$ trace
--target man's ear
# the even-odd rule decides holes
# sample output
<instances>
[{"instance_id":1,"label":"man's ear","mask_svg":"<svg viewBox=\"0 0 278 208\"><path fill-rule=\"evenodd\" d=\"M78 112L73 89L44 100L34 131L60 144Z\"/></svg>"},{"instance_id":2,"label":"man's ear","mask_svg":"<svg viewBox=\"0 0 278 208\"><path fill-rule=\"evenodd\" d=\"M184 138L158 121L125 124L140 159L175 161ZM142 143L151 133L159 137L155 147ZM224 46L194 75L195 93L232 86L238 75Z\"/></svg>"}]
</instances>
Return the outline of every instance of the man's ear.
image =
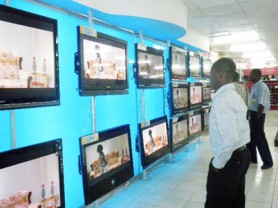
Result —
<instances>
[{"instance_id":1,"label":"man's ear","mask_svg":"<svg viewBox=\"0 0 278 208\"><path fill-rule=\"evenodd\" d=\"M226 79L226 73L222 71L219 71L216 75L217 80L221 83L224 83Z\"/></svg>"}]
</instances>

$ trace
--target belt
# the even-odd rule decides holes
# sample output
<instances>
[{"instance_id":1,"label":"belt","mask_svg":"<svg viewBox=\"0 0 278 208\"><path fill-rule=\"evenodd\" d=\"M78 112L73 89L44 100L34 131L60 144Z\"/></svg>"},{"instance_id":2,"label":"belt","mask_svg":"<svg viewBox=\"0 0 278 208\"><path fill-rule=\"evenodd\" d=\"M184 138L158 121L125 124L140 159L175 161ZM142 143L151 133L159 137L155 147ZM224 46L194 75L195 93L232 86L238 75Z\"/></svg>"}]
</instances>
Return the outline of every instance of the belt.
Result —
<instances>
[{"instance_id":1,"label":"belt","mask_svg":"<svg viewBox=\"0 0 278 208\"><path fill-rule=\"evenodd\" d=\"M235 152L240 152L244 150L245 148L246 150L246 145L244 145L235 150Z\"/></svg>"}]
</instances>

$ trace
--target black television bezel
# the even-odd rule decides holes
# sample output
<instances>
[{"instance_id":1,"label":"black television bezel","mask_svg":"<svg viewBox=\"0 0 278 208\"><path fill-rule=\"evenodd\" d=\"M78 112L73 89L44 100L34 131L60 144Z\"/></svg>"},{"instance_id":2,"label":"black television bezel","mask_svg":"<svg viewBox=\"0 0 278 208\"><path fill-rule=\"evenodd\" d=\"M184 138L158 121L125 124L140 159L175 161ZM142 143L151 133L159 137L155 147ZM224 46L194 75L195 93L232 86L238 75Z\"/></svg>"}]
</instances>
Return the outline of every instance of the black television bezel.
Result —
<instances>
[{"instance_id":1,"label":"black television bezel","mask_svg":"<svg viewBox=\"0 0 278 208\"><path fill-rule=\"evenodd\" d=\"M208 106L211 102L212 98L211 97L211 91L212 89L210 84L204 83L203 82L202 90L202 94L203 106ZM206 99L204 99L204 89L206 88L210 88L210 98Z\"/></svg>"},{"instance_id":2,"label":"black television bezel","mask_svg":"<svg viewBox=\"0 0 278 208\"><path fill-rule=\"evenodd\" d=\"M169 60L170 76L170 80L177 81L186 81L187 75L187 53L185 52L183 52L179 50L172 46L170 46L169 49ZM172 65L173 53L174 53L184 56L185 64L185 76L174 76L173 73Z\"/></svg>"},{"instance_id":3,"label":"black television bezel","mask_svg":"<svg viewBox=\"0 0 278 208\"><path fill-rule=\"evenodd\" d=\"M138 125L139 127L140 148L141 158L141 163L144 170L156 161L160 159L164 156L170 153L170 149L169 132L168 128L167 117L165 116L158 118L145 122L143 122ZM166 125L167 135L168 141L168 145L154 152L148 156L145 155L143 137L143 130L150 128L163 123L167 124Z\"/></svg>"},{"instance_id":4,"label":"black television bezel","mask_svg":"<svg viewBox=\"0 0 278 208\"><path fill-rule=\"evenodd\" d=\"M201 112L202 127L202 130L205 130L209 128L209 124L205 125L205 121L204 117L205 113L210 113L210 107L206 107L208 108L203 108Z\"/></svg>"},{"instance_id":5,"label":"black television bezel","mask_svg":"<svg viewBox=\"0 0 278 208\"><path fill-rule=\"evenodd\" d=\"M170 134L171 142L171 151L172 153L183 147L187 144L189 143L189 139L188 122L188 114L186 114L186 115L175 118L170 119L170 123L171 125L169 129L170 129L169 134ZM186 125L187 123L187 138L184 139L180 141L176 144L174 146L173 139L173 124L176 123L183 121L186 120L187 120Z\"/></svg>"},{"instance_id":6,"label":"black television bezel","mask_svg":"<svg viewBox=\"0 0 278 208\"><path fill-rule=\"evenodd\" d=\"M189 82L189 106L190 110L192 110L201 109L203 104L203 89L202 85L203 86L201 82L191 82L190 84ZM192 104L191 103L191 92L190 88L194 86L201 86L201 97L202 95L200 103Z\"/></svg>"},{"instance_id":7,"label":"black television bezel","mask_svg":"<svg viewBox=\"0 0 278 208\"><path fill-rule=\"evenodd\" d=\"M165 75L164 56L164 51L159 49L154 48L147 46L141 46L141 44L136 43L135 45L136 61L135 66L136 64L136 78L137 86L139 89L150 88L164 88L165 86ZM141 79L139 75L139 54L140 52L145 53L156 56L160 57L162 59L163 73L163 79Z\"/></svg>"},{"instance_id":8,"label":"black television bezel","mask_svg":"<svg viewBox=\"0 0 278 208\"><path fill-rule=\"evenodd\" d=\"M96 35L89 32L85 27L81 26L77 26L78 50L76 57L75 64L75 70L78 75L79 85L78 84L80 97L81 96L107 95L123 94L127 94L129 86L128 81L128 50L127 41L99 32L96 32ZM96 79L86 78L84 72L84 67L83 44L83 40L86 40L107 45L113 47L120 48L125 50L125 68L126 66L125 75L125 80L101 79Z\"/></svg>"},{"instance_id":9,"label":"black television bezel","mask_svg":"<svg viewBox=\"0 0 278 208\"><path fill-rule=\"evenodd\" d=\"M205 74L205 68L204 65L205 67L205 62L207 62L207 60L210 64L210 69L212 65L212 64L210 59L204 59L203 57L202 65L203 73L203 77L206 78L210 78L210 73L212 72L210 72L207 74Z\"/></svg>"},{"instance_id":10,"label":"black television bezel","mask_svg":"<svg viewBox=\"0 0 278 208\"><path fill-rule=\"evenodd\" d=\"M189 111L189 93L190 95L189 90L190 90L189 88L189 84L187 83L176 83L172 82L170 86L171 88L170 94L171 106L171 111L172 115L180 114L181 113L185 113ZM186 88L187 90L187 107L184 107L175 109L174 104L174 88Z\"/></svg>"},{"instance_id":11,"label":"black television bezel","mask_svg":"<svg viewBox=\"0 0 278 208\"><path fill-rule=\"evenodd\" d=\"M199 110L195 110L197 111L191 111L188 115L188 127L189 139L190 141L201 136L202 132L202 118L201 111ZM195 115L200 115L200 128L201 130L192 134L190 134L190 129L189 131L190 125L190 118L193 116L197 116Z\"/></svg>"},{"instance_id":12,"label":"black television bezel","mask_svg":"<svg viewBox=\"0 0 278 208\"><path fill-rule=\"evenodd\" d=\"M55 154L57 155L59 163L59 170L60 192L60 198L61 206L58 208L62 208L65 207L65 202L64 181L64 172L62 143L62 139L57 139L49 141L29 146L15 149L3 152L0 153L0 169L7 168L11 166L30 161L42 157L56 153Z\"/></svg>"},{"instance_id":13,"label":"black television bezel","mask_svg":"<svg viewBox=\"0 0 278 208\"><path fill-rule=\"evenodd\" d=\"M31 27L38 29L46 30L53 33L54 56L55 67L54 71L55 77L55 84L54 88L0 88L0 98L1 96L0 105L0 110L16 109L25 108L37 107L50 106L55 106L60 105L59 76L58 50L58 37L57 20L39 15L21 10L1 5L0 6L0 21L2 21L24 26Z\"/></svg>"},{"instance_id":14,"label":"black television bezel","mask_svg":"<svg viewBox=\"0 0 278 208\"><path fill-rule=\"evenodd\" d=\"M201 67L202 69L201 62L201 58L199 54L195 54L193 55L189 55L189 69L190 77L194 77L201 77ZM191 65L190 67L191 63L191 57L198 58L199 60L199 73L198 71L199 75L197 76L194 75L194 76L192 74Z\"/></svg>"},{"instance_id":15,"label":"black television bezel","mask_svg":"<svg viewBox=\"0 0 278 208\"><path fill-rule=\"evenodd\" d=\"M121 126L98 132L98 139L94 141L95 140L89 140L84 143L82 142L83 138L89 138L95 134L91 134L79 138L80 143L81 163L81 168L83 184L85 203L87 205L108 193L121 185L126 182L134 176L133 159L132 154L130 130L130 124ZM128 138L130 157L130 161L124 167L120 166L108 172L103 176L99 178L95 185L91 186L88 185L87 169L86 162L86 155L85 148L89 146L94 145L98 143L112 139L123 134L128 134Z\"/></svg>"}]
</instances>

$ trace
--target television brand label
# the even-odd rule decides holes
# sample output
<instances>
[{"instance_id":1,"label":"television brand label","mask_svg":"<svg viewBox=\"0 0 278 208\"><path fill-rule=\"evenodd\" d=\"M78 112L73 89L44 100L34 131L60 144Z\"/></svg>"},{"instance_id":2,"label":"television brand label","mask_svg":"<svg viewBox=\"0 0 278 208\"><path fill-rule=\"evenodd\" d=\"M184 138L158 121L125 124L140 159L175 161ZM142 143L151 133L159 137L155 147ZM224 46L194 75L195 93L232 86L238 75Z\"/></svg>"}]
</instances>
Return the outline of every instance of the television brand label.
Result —
<instances>
[{"instance_id":1,"label":"television brand label","mask_svg":"<svg viewBox=\"0 0 278 208\"><path fill-rule=\"evenodd\" d=\"M142 128L150 126L150 121L146 121L141 123L141 128Z\"/></svg>"},{"instance_id":2,"label":"television brand label","mask_svg":"<svg viewBox=\"0 0 278 208\"><path fill-rule=\"evenodd\" d=\"M97 133L93 134L92 134L88 136L82 137L82 142L81 140L82 145L90 144L91 143L99 140L99 134Z\"/></svg>"}]
</instances>

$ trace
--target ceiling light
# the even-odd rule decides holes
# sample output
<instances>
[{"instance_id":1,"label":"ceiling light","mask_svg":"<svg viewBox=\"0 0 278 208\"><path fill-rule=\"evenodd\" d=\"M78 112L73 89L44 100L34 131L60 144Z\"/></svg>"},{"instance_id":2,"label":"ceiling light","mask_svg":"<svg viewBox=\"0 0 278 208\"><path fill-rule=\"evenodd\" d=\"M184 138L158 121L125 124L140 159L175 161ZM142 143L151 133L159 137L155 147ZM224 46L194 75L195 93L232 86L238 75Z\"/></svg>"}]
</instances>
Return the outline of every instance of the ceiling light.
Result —
<instances>
[{"instance_id":1,"label":"ceiling light","mask_svg":"<svg viewBox=\"0 0 278 208\"><path fill-rule=\"evenodd\" d=\"M257 32L253 31L249 31L247 32L243 32L233 33L231 36L231 42L244 42L258 40L259 38L259 36Z\"/></svg>"},{"instance_id":2,"label":"ceiling light","mask_svg":"<svg viewBox=\"0 0 278 208\"><path fill-rule=\"evenodd\" d=\"M254 52L247 52L242 54L242 58L264 58L271 57L272 55L270 51L258 51Z\"/></svg>"},{"instance_id":3,"label":"ceiling light","mask_svg":"<svg viewBox=\"0 0 278 208\"><path fill-rule=\"evenodd\" d=\"M235 44L230 47L230 51L233 52L241 52L256 51L263 50L267 47L266 46L263 42L256 42L252 43L240 44Z\"/></svg>"}]
</instances>

